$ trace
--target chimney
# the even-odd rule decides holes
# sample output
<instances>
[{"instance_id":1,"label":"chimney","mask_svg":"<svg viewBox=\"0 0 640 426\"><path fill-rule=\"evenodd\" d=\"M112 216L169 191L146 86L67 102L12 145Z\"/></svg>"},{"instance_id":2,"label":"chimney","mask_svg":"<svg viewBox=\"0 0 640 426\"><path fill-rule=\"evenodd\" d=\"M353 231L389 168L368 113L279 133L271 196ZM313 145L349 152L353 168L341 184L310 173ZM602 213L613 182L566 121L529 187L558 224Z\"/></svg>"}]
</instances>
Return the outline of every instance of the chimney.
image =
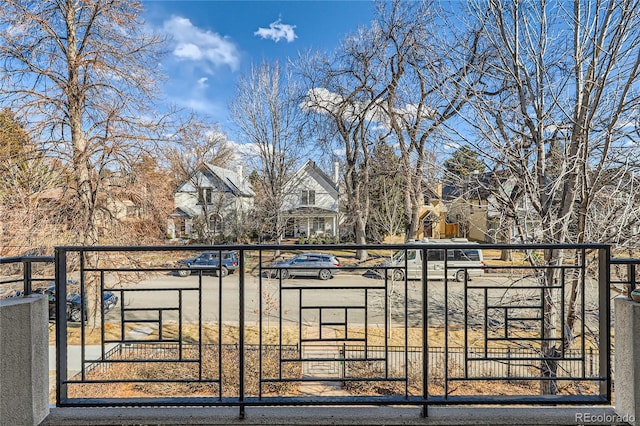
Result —
<instances>
[{"instance_id":1,"label":"chimney","mask_svg":"<svg viewBox=\"0 0 640 426\"><path fill-rule=\"evenodd\" d=\"M241 182L244 180L243 175L243 166L242 164L238 164L237 166L236 164L236 173L240 182Z\"/></svg>"},{"instance_id":2,"label":"chimney","mask_svg":"<svg viewBox=\"0 0 640 426\"><path fill-rule=\"evenodd\" d=\"M338 185L339 181L339 164L336 160L333 164L333 179L336 185Z\"/></svg>"}]
</instances>

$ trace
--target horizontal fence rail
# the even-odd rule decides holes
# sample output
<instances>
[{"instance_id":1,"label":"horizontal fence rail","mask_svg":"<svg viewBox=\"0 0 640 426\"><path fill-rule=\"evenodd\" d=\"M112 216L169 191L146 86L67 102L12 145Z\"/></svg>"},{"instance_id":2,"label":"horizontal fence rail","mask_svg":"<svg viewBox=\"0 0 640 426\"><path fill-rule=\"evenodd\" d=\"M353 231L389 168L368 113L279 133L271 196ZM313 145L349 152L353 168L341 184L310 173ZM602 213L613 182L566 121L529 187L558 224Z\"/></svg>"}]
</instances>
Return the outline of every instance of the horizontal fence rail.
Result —
<instances>
[{"instance_id":1,"label":"horizontal fence rail","mask_svg":"<svg viewBox=\"0 0 640 426\"><path fill-rule=\"evenodd\" d=\"M54 260L53 256L18 256L16 257L8 257L0 258L0 269L1 267L0 277L4 276L7 278L0 278L0 287L11 297L31 294L34 285L39 283L46 282L54 283L52 275L44 276L53 272L44 272L37 270L40 267L53 264ZM34 272L34 265L36 269Z\"/></svg>"},{"instance_id":2,"label":"horizontal fence rail","mask_svg":"<svg viewBox=\"0 0 640 426\"><path fill-rule=\"evenodd\" d=\"M611 261L612 268L611 281L611 285L623 285L625 288L624 294L629 298L631 297L631 292L636 289L637 289L640 282L640 258L636 259L632 258L612 258Z\"/></svg>"},{"instance_id":3,"label":"horizontal fence rail","mask_svg":"<svg viewBox=\"0 0 640 426\"><path fill-rule=\"evenodd\" d=\"M487 245L430 242L392 245L263 245L124 247L57 247L55 259L55 298L49 303L56 320L56 405L65 406L238 406L242 418L246 406L402 404L426 407L441 404L558 404L611 403L611 287L635 285L635 259L612 259L607 245ZM69 303L77 307L77 315L69 315ZM357 259L363 249L368 255L366 260Z\"/></svg>"}]
</instances>

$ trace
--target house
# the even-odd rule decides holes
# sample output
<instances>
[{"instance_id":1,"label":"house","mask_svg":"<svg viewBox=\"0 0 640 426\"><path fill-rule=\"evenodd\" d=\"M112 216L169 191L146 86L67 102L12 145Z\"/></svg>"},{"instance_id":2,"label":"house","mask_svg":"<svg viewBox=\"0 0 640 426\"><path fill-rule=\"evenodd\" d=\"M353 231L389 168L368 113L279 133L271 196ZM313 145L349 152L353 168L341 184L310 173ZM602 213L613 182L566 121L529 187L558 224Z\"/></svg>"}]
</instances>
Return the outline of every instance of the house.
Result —
<instances>
[{"instance_id":1,"label":"house","mask_svg":"<svg viewBox=\"0 0 640 426\"><path fill-rule=\"evenodd\" d=\"M339 218L338 206L339 196L339 180L338 163L334 163L333 170L333 176L331 177L318 167L314 161L308 160L287 182L284 187L283 203L281 209L286 224L285 228L284 237L317 236L338 236Z\"/></svg>"},{"instance_id":2,"label":"house","mask_svg":"<svg viewBox=\"0 0 640 426\"><path fill-rule=\"evenodd\" d=\"M252 208L255 194L248 180L243 174L241 164L233 171L206 163L202 163L188 179L178 186L174 195L175 209L168 222L167 238L188 238L210 240L216 238L233 236L242 220L242 215L246 213Z\"/></svg>"},{"instance_id":3,"label":"house","mask_svg":"<svg viewBox=\"0 0 640 426\"><path fill-rule=\"evenodd\" d=\"M443 187L443 199L447 206L447 213L446 217L447 227L455 226L455 228L450 228L447 237L464 237L474 241L493 243L518 241L522 238L526 241L531 241L538 238L539 221L524 197L517 197L519 181L511 176L497 172L491 173L476 173L469 176L465 182L449 183ZM515 197L513 211L509 211L504 205L505 200Z\"/></svg>"},{"instance_id":4,"label":"house","mask_svg":"<svg viewBox=\"0 0 640 426\"><path fill-rule=\"evenodd\" d=\"M443 201L442 196L442 184L438 184L435 190L428 187L426 187L423 193L423 204L420 209L419 215L420 223L417 236L418 239L429 238L448 238L452 232L452 224L448 224L446 220L447 211L447 207Z\"/></svg>"}]
</instances>

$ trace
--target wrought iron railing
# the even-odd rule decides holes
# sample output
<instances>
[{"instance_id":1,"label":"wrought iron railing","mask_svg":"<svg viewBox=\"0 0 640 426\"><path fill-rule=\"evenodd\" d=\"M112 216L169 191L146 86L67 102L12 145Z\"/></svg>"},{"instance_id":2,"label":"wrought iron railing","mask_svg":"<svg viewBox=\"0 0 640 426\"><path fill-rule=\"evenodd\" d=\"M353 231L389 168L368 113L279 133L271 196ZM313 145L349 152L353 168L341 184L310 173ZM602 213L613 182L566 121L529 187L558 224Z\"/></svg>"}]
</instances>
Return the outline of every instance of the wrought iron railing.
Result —
<instances>
[{"instance_id":1,"label":"wrought iron railing","mask_svg":"<svg viewBox=\"0 0 640 426\"><path fill-rule=\"evenodd\" d=\"M17 256L15 257L8 257L0 258L0 267L5 268L13 268L16 270L8 271L0 271L0 277L4 276L0 281L0 287L11 289L12 297L32 294L31 293L35 284L42 282L53 282L53 276L44 276L41 274L34 274L34 265L45 265L54 263L54 256Z\"/></svg>"},{"instance_id":2,"label":"wrought iron railing","mask_svg":"<svg viewBox=\"0 0 640 426\"><path fill-rule=\"evenodd\" d=\"M615 274L611 274L611 285L620 285L624 286L624 293L626 297L631 298L631 292L637 288L640 283L640 258L612 258L611 261L612 269L615 269Z\"/></svg>"},{"instance_id":3,"label":"wrought iron railing","mask_svg":"<svg viewBox=\"0 0 640 426\"><path fill-rule=\"evenodd\" d=\"M488 245L431 243L388 245L195 246L129 247L57 247L55 256L56 312L65 312L68 292L78 291L83 321L72 321L68 315L56 315L56 405L63 406L238 406L242 417L246 406L399 404L423 406L443 404L555 404L612 403L610 288L622 282L611 270L611 265L638 265L635 259L611 259L608 245ZM340 266L330 265L329 276L313 266L313 277L301 277L312 268L272 262L306 252L335 254ZM223 252L234 251L237 264L223 271L224 263L211 266L179 261L205 251L213 252L223 259ZM34 280L26 266L20 281L30 288ZM497 261L499 252L510 251L515 261ZM105 293L118 296L116 306L104 302ZM367 250L368 261L356 260L356 252Z\"/></svg>"}]
</instances>

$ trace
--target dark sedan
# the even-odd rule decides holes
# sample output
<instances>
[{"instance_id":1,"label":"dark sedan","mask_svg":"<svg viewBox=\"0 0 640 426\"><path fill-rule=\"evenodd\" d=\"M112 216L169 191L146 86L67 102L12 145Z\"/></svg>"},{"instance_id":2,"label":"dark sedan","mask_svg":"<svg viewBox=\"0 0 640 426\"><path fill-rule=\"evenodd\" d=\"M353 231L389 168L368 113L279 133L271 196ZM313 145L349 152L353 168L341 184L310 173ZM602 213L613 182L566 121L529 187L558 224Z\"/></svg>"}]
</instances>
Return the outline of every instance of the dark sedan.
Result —
<instances>
[{"instance_id":1,"label":"dark sedan","mask_svg":"<svg viewBox=\"0 0 640 426\"><path fill-rule=\"evenodd\" d=\"M66 314L67 320L77 322L81 320L83 311L81 307L82 306L78 283L70 280L67 285L66 310ZM56 309L56 304L55 285L51 283L49 285L37 288L33 292L47 295L49 300L49 319L55 319ZM115 307L118 301L118 297L110 291L103 292L103 308L105 312ZM86 320L87 310L85 301L84 320Z\"/></svg>"}]
</instances>

